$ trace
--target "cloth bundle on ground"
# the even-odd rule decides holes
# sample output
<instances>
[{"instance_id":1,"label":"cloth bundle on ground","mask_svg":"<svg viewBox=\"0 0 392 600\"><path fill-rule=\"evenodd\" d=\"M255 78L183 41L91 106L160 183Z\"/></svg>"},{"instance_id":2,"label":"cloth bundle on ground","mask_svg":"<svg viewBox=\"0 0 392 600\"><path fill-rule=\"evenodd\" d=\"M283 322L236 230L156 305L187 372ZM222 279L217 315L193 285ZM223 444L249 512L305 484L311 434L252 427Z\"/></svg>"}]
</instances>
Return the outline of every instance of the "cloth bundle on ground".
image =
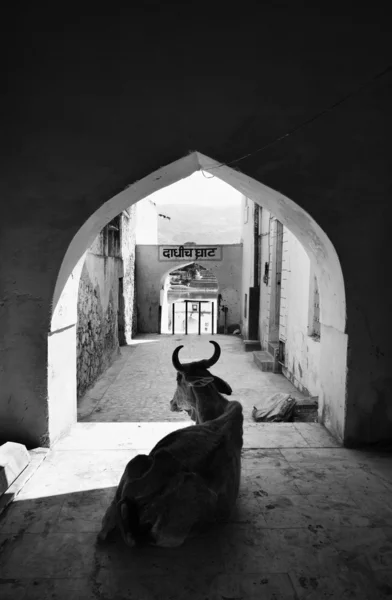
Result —
<instances>
[{"instance_id":1,"label":"cloth bundle on ground","mask_svg":"<svg viewBox=\"0 0 392 600\"><path fill-rule=\"evenodd\" d=\"M279 392L274 394L269 398L265 402L261 408L254 407L252 413L253 419L257 422L285 422L293 420L294 411L296 404L296 400L289 395L291 394Z\"/></svg>"}]
</instances>

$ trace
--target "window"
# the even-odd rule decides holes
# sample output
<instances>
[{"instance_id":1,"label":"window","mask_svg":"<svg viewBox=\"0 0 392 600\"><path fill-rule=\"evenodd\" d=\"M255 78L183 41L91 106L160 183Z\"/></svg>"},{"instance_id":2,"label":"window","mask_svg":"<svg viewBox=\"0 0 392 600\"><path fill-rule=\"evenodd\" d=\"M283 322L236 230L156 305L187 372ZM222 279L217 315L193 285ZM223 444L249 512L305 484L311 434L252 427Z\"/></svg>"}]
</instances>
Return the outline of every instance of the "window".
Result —
<instances>
[{"instance_id":1,"label":"window","mask_svg":"<svg viewBox=\"0 0 392 600\"><path fill-rule=\"evenodd\" d=\"M120 239L121 221L121 215L117 215L107 226L107 230L108 256L115 257L119 257L121 253L121 243Z\"/></svg>"}]
</instances>

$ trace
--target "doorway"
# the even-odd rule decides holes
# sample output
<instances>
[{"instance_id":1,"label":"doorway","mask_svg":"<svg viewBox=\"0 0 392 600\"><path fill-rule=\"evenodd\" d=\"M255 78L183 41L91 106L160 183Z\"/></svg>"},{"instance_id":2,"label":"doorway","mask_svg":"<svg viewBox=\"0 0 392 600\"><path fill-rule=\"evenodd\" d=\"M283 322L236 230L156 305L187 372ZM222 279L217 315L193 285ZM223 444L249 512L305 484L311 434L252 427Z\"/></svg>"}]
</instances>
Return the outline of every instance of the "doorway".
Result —
<instances>
[{"instance_id":1,"label":"doorway","mask_svg":"<svg viewBox=\"0 0 392 600\"><path fill-rule=\"evenodd\" d=\"M214 335L216 331L215 323L216 313L215 302L206 300L182 300L184 301L173 302L171 318L169 318L169 326L172 330L172 334L199 334L210 334Z\"/></svg>"},{"instance_id":2,"label":"doorway","mask_svg":"<svg viewBox=\"0 0 392 600\"><path fill-rule=\"evenodd\" d=\"M218 300L219 285L216 275L210 270L197 263L193 262L177 268L168 273L163 284L161 306L161 334L213 334L217 332Z\"/></svg>"}]
</instances>

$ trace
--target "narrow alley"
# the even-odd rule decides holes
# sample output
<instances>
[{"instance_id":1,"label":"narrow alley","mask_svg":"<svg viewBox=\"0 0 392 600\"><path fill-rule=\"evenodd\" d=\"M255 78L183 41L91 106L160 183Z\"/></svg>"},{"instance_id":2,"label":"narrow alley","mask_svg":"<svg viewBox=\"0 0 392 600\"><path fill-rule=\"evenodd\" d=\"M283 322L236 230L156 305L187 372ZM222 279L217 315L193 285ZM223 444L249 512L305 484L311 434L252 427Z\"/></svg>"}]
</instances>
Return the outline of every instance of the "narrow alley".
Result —
<instances>
[{"instance_id":1,"label":"narrow alley","mask_svg":"<svg viewBox=\"0 0 392 600\"><path fill-rule=\"evenodd\" d=\"M251 414L253 407L258 406L271 395L277 392L289 393L300 402L305 397L284 376L262 371L255 364L252 352L245 352L241 337L233 335L229 336L221 335L176 335L138 334L129 346L122 347L120 356L78 403L78 420L85 422L114 422L189 421L185 413L174 413L169 411L169 402L175 390L175 373L171 359L174 348L182 344L181 357L184 362L207 358L213 353L213 347L208 340L215 340L220 344L222 351L221 358L212 370L218 376L228 381L233 390L231 398L239 401L243 404L245 421L252 421Z\"/></svg>"}]
</instances>

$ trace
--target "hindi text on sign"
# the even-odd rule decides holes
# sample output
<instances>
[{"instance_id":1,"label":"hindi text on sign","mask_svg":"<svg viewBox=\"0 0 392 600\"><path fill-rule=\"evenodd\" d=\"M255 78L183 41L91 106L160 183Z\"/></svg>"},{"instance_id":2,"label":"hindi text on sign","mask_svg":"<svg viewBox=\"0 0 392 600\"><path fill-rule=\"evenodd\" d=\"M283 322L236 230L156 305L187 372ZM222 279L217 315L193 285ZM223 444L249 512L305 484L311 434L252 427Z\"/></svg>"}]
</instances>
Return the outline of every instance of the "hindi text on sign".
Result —
<instances>
[{"instance_id":1,"label":"hindi text on sign","mask_svg":"<svg viewBox=\"0 0 392 600\"><path fill-rule=\"evenodd\" d=\"M176 261L184 259L193 260L222 260L222 248L219 246L186 246L180 245L178 246L159 246L159 260L166 261Z\"/></svg>"}]
</instances>

